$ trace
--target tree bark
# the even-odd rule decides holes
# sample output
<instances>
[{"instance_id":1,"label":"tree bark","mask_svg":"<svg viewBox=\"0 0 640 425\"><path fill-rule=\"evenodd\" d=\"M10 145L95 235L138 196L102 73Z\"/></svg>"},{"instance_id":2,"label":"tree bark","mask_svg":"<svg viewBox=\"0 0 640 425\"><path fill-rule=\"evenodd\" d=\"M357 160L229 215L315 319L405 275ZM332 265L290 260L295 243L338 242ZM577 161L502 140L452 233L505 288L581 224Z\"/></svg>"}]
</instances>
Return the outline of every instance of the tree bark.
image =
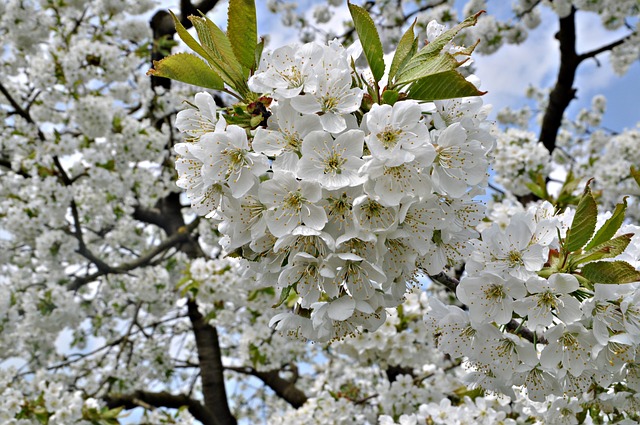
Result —
<instances>
[{"instance_id":1,"label":"tree bark","mask_svg":"<svg viewBox=\"0 0 640 425\"><path fill-rule=\"evenodd\" d=\"M157 392L137 391L130 394L111 394L103 398L109 409L120 407L127 409L133 409L139 407L160 407L173 408L177 409L186 406L194 418L206 425L216 425L220 423L207 408L197 401L192 399L185 395L176 395L166 392Z\"/></svg>"},{"instance_id":2,"label":"tree bark","mask_svg":"<svg viewBox=\"0 0 640 425\"><path fill-rule=\"evenodd\" d=\"M220 347L216 328L208 324L198 309L197 303L194 299L187 302L188 308L188 313L192 326L195 337L199 361L201 382L204 398L205 406L213 415L216 419L218 424L225 425L236 425L237 421L230 411L227 398L226 393Z\"/></svg>"},{"instance_id":3,"label":"tree bark","mask_svg":"<svg viewBox=\"0 0 640 425\"><path fill-rule=\"evenodd\" d=\"M566 17L559 19L560 27L556 37L559 41L560 45L560 67L556 83L549 96L549 103L545 111L542 123L539 139L551 153L555 148L557 135L562 122L563 114L570 103L575 97L576 91L573 87L577 68L580 63L580 59L576 52L576 48L575 15L576 11L573 7L571 13Z\"/></svg>"}]
</instances>

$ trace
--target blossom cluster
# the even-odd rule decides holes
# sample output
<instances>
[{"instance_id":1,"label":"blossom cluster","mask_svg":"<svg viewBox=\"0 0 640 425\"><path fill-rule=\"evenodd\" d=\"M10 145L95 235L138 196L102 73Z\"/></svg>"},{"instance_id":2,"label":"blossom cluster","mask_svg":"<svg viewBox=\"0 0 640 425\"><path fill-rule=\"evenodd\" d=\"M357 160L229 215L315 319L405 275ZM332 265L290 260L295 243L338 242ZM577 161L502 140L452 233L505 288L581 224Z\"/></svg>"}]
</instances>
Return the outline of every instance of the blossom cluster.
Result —
<instances>
[{"instance_id":1,"label":"blossom cluster","mask_svg":"<svg viewBox=\"0 0 640 425\"><path fill-rule=\"evenodd\" d=\"M596 284L592 291L584 287L574 273L543 273L557 254L574 212L570 210L554 216L553 206L546 202L513 215L506 226L493 225L484 229L479 240L473 242L474 250L467 264L466 273L455 290L458 298L469 310L445 304L434 298L430 299L430 309L425 316L425 321L436 337L438 347L454 358L464 357L471 372L470 382L485 389L516 397L518 388L532 401L545 402L550 395L580 397L594 385L607 388L614 383L624 382L630 390L628 396L639 390L640 318L638 284ZM634 235L625 251L615 258L637 268L640 255L637 226L626 225L617 234Z\"/></svg>"},{"instance_id":2,"label":"blossom cluster","mask_svg":"<svg viewBox=\"0 0 640 425\"><path fill-rule=\"evenodd\" d=\"M313 340L331 340L354 332L359 326L373 331L385 321L385 308L400 305L408 286L422 269L432 275L469 255L469 240L478 235L474 229L483 216L483 206L473 199L487 183L488 153L494 142L485 124L486 112L479 98L423 104L407 99L392 104L373 104L358 84L355 71L350 65L360 54L359 44L346 49L335 42L325 45L310 43L300 46L284 46L264 55L257 71L249 80L249 89L262 95L250 108L267 107L269 118L254 130L234 124L232 111L222 115L209 93L197 93L193 107L179 113L175 125L189 136L188 141L176 145L178 185L186 190L194 211L218 221L224 250L244 257L248 276L253 276L258 286L275 286L281 290L283 303L296 294L292 312L279 314L271 320L278 330L287 330Z\"/></svg>"},{"instance_id":3,"label":"blossom cluster","mask_svg":"<svg viewBox=\"0 0 640 425\"><path fill-rule=\"evenodd\" d=\"M534 133L511 128L498 134L496 148L493 153L494 159L491 166L496 172L495 181L515 195L525 195L531 191L526 184L532 181L533 177L539 174L545 177L549 175L551 166L549 151L537 139Z\"/></svg>"}]
</instances>

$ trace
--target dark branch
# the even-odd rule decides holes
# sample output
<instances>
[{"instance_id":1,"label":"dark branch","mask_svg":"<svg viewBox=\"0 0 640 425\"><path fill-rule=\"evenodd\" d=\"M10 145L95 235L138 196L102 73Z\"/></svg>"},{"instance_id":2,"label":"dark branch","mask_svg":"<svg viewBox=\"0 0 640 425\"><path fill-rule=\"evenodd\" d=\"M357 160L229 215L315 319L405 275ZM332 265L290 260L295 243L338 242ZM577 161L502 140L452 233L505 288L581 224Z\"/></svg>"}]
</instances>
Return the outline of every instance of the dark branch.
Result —
<instances>
[{"instance_id":1,"label":"dark branch","mask_svg":"<svg viewBox=\"0 0 640 425\"><path fill-rule=\"evenodd\" d=\"M457 287L459 283L458 279L455 278L448 275L444 272L441 272L440 274L428 276L433 280L441 284L451 291L454 295Z\"/></svg>"},{"instance_id":2,"label":"dark branch","mask_svg":"<svg viewBox=\"0 0 640 425\"><path fill-rule=\"evenodd\" d=\"M560 67L556 83L549 96L549 103L544 115L539 139L551 153L555 148L557 135L562 122L563 115L570 103L575 97L577 91L573 86L578 66L586 59L593 58L604 52L609 51L623 43L636 33L633 33L606 45L588 52L578 55L576 49L575 7L568 16L559 20L560 28L556 36L560 44Z\"/></svg>"},{"instance_id":3,"label":"dark branch","mask_svg":"<svg viewBox=\"0 0 640 425\"><path fill-rule=\"evenodd\" d=\"M181 212L182 206L180 203L180 194L176 192L168 194L166 197L159 199L153 208L145 208L141 206L136 207L133 214L133 218L147 223L156 225L164 230L167 235L175 233L184 223Z\"/></svg>"},{"instance_id":4,"label":"dark branch","mask_svg":"<svg viewBox=\"0 0 640 425\"><path fill-rule=\"evenodd\" d=\"M269 371L258 371L250 367L227 367L226 369L240 373L257 377L266 385L273 390L276 394L295 408L301 407L308 399L304 392L295 385L296 379L287 380L280 376L280 370L277 369Z\"/></svg>"},{"instance_id":5,"label":"dark branch","mask_svg":"<svg viewBox=\"0 0 640 425\"><path fill-rule=\"evenodd\" d=\"M9 102L14 109L15 113L24 119L29 123L35 126L37 131L38 137L41 141L45 141L46 139L43 132L41 130L37 125L27 110L21 107L18 103L11 95L0 81L0 91Z\"/></svg>"},{"instance_id":6,"label":"dark branch","mask_svg":"<svg viewBox=\"0 0 640 425\"><path fill-rule=\"evenodd\" d=\"M119 274L126 273L135 269L153 264L154 258L172 248L177 246L182 243L191 241L191 233L197 226L199 220L197 219L191 223L178 231L163 241L145 254L141 256L134 261L115 266L103 265L102 269L96 265L99 268L97 272L78 278L67 285L67 289L76 291L85 285L96 280L99 277L109 274ZM92 254L88 257L79 251L79 253L93 262L92 258L95 259L95 255Z\"/></svg>"},{"instance_id":7,"label":"dark branch","mask_svg":"<svg viewBox=\"0 0 640 425\"><path fill-rule=\"evenodd\" d=\"M199 311L195 300L187 301L189 319L190 319L195 337L201 374L202 388L206 408L210 411L217 420L217 423L227 425L235 425L237 421L230 411L228 404L224 382L223 367L221 357L221 352L216 328L208 324L207 322Z\"/></svg>"},{"instance_id":8,"label":"dark branch","mask_svg":"<svg viewBox=\"0 0 640 425\"><path fill-rule=\"evenodd\" d=\"M624 37L594 50L580 54L578 58L580 62L590 58L593 58L599 54L609 51L618 46L622 44L634 35L635 35L635 32Z\"/></svg>"},{"instance_id":9,"label":"dark branch","mask_svg":"<svg viewBox=\"0 0 640 425\"><path fill-rule=\"evenodd\" d=\"M551 153L555 148L557 135L562 122L563 115L569 104L575 97L576 91L573 87L577 68L580 62L580 60L576 52L576 39L575 16L576 11L574 7L569 15L560 19L560 28L556 36L560 44L560 67L555 86L549 96L549 102L544 115L539 139Z\"/></svg>"},{"instance_id":10,"label":"dark branch","mask_svg":"<svg viewBox=\"0 0 640 425\"><path fill-rule=\"evenodd\" d=\"M158 393L143 391L135 391L134 393L128 394L111 394L104 397L107 406L111 409L121 407L128 409L133 409L139 407L150 408L148 407L161 408L161 407L175 409L185 406L194 417L205 425L216 425L220 423L201 403L185 395L176 395L166 392L158 392Z\"/></svg>"}]
</instances>

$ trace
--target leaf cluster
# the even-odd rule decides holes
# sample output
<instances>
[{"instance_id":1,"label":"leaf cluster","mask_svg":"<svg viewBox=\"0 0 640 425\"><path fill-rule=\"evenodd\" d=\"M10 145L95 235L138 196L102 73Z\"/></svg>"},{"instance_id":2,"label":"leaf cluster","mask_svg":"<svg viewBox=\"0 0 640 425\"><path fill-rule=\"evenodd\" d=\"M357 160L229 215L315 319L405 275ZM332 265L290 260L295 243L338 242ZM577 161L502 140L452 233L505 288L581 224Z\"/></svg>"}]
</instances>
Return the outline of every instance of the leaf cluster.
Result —
<instances>
[{"instance_id":1,"label":"leaf cluster","mask_svg":"<svg viewBox=\"0 0 640 425\"><path fill-rule=\"evenodd\" d=\"M547 275L557 272L573 274L580 282L582 286L590 290L594 290L594 284L623 284L640 281L640 272L627 262L619 260L607 261L620 255L626 250L634 234L628 233L615 236L623 223L627 206L626 197L616 207L611 217L596 231L598 210L596 201L590 188L591 180L586 185L577 207L572 223L565 237L561 242L561 248L559 252L552 253L549 266L540 273Z\"/></svg>"}]
</instances>

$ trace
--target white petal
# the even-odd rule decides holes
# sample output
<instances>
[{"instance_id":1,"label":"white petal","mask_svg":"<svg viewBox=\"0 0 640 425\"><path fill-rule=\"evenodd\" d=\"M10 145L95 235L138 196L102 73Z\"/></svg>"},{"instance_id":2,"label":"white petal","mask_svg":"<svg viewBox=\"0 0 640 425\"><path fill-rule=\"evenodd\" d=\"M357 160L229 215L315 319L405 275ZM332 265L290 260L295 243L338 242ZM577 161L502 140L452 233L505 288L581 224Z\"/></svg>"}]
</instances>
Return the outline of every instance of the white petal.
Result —
<instances>
[{"instance_id":1,"label":"white petal","mask_svg":"<svg viewBox=\"0 0 640 425\"><path fill-rule=\"evenodd\" d=\"M327 313L330 318L334 320L343 321L351 317L354 311L356 303L353 299L347 296L343 296L343 297L331 302L328 308Z\"/></svg>"}]
</instances>

